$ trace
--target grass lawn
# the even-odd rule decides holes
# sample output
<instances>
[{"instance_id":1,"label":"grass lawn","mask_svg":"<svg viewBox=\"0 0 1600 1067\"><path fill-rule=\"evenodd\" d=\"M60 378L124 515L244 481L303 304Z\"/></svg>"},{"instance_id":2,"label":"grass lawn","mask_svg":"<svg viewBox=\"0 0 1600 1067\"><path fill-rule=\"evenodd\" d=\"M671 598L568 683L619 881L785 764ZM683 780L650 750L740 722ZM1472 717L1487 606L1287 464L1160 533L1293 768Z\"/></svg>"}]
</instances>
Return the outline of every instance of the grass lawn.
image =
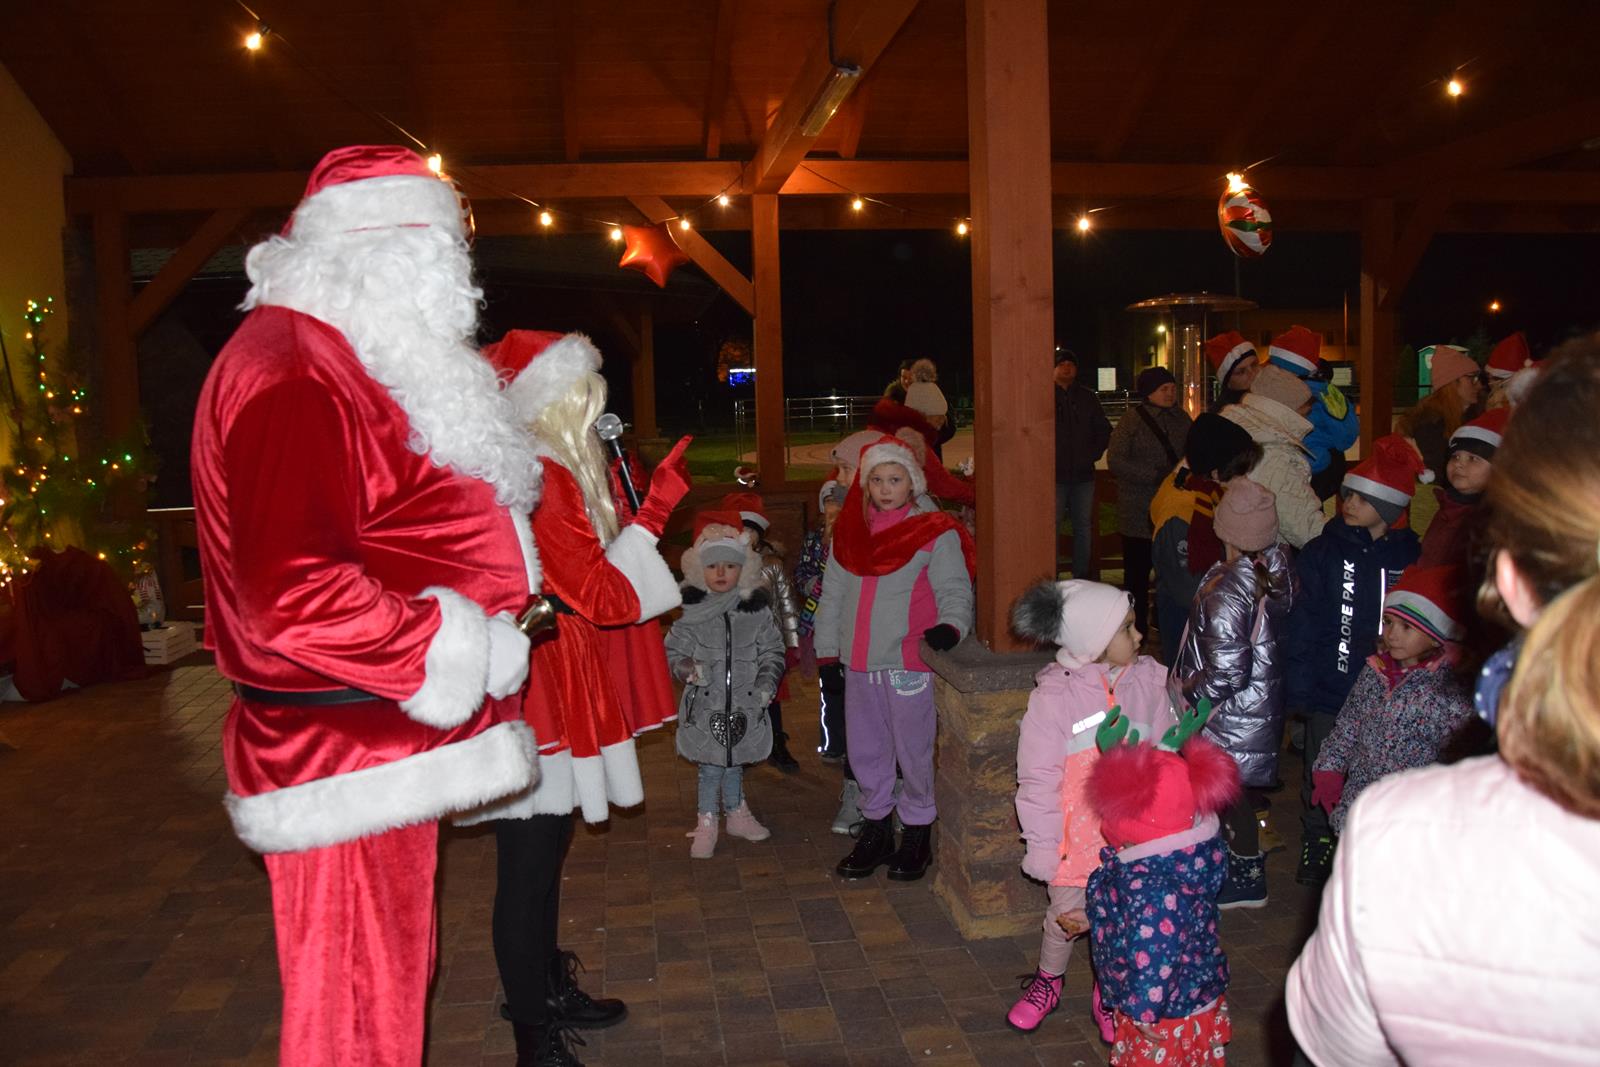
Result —
<instances>
[{"instance_id":1,"label":"grass lawn","mask_svg":"<svg viewBox=\"0 0 1600 1067\"><path fill-rule=\"evenodd\" d=\"M697 434L687 453L689 468L694 481L698 483L724 483L733 481L733 471L740 463L735 436L731 433ZM787 480L807 480L827 477L832 470L831 466L789 465L786 471ZM839 435L834 432L796 432L788 437L790 445L811 444L838 440ZM755 446L753 437L747 437L743 444L747 451L753 451Z\"/></svg>"}]
</instances>

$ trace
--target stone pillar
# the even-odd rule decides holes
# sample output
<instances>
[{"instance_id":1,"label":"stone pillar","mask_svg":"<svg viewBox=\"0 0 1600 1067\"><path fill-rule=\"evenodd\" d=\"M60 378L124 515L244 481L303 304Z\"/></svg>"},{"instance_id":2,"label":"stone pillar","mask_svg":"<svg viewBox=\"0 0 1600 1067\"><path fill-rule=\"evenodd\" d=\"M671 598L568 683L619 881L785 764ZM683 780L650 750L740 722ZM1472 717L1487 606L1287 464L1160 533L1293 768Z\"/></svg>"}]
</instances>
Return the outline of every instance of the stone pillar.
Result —
<instances>
[{"instance_id":1,"label":"stone pillar","mask_svg":"<svg viewBox=\"0 0 1600 1067\"><path fill-rule=\"evenodd\" d=\"M1047 902L1044 889L1021 874L1022 845L1015 813L1016 755L1019 728L1037 672L1052 659L1048 652L996 654L970 638L946 654L923 647L923 656L934 673L937 715L936 788L938 811L933 891L946 907L962 936L969 939L1011 936L1038 930Z\"/></svg>"}]
</instances>

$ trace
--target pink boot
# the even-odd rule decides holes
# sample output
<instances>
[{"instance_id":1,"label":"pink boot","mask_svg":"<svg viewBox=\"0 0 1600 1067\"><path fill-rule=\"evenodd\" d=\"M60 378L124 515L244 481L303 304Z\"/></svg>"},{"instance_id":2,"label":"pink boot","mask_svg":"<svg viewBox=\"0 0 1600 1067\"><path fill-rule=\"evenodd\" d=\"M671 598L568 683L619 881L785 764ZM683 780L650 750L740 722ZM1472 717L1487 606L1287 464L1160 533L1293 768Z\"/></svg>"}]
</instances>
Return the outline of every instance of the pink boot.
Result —
<instances>
[{"instance_id":1,"label":"pink boot","mask_svg":"<svg viewBox=\"0 0 1600 1067\"><path fill-rule=\"evenodd\" d=\"M726 829L730 835L749 841L755 842L767 840L771 835L769 830L757 821L750 809L747 801L742 801L740 806L726 815Z\"/></svg>"},{"instance_id":2,"label":"pink boot","mask_svg":"<svg viewBox=\"0 0 1600 1067\"><path fill-rule=\"evenodd\" d=\"M693 840L690 850L690 857L696 859L708 859L713 857L718 837L717 813L699 813L696 828L685 836Z\"/></svg>"},{"instance_id":3,"label":"pink boot","mask_svg":"<svg viewBox=\"0 0 1600 1067\"><path fill-rule=\"evenodd\" d=\"M1037 1030L1047 1016L1059 1007L1064 976L1047 974L1041 970L1028 979L1022 996L1011 1009L1007 1017L1008 1024L1016 1030L1027 1033Z\"/></svg>"},{"instance_id":4,"label":"pink boot","mask_svg":"<svg viewBox=\"0 0 1600 1067\"><path fill-rule=\"evenodd\" d=\"M1093 988L1092 1008L1091 1013L1103 1041L1108 1044L1113 1044L1115 1037L1115 1029L1113 1017L1103 1006L1098 981Z\"/></svg>"}]
</instances>

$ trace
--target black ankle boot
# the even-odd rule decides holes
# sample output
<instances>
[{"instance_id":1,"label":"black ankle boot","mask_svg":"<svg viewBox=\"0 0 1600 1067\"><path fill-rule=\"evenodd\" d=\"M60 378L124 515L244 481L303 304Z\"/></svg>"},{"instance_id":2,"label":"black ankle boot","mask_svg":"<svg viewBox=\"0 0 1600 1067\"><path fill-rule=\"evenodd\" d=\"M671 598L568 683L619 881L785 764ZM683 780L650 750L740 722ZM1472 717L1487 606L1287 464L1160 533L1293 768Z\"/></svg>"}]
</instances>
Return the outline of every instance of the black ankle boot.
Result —
<instances>
[{"instance_id":1,"label":"black ankle boot","mask_svg":"<svg viewBox=\"0 0 1600 1067\"><path fill-rule=\"evenodd\" d=\"M874 820L864 819L859 823L860 831L855 847L837 866L836 871L842 878L857 879L871 876L878 867L889 861L895 850L895 841L890 816Z\"/></svg>"},{"instance_id":2,"label":"black ankle boot","mask_svg":"<svg viewBox=\"0 0 1600 1067\"><path fill-rule=\"evenodd\" d=\"M516 1067L583 1067L572 1046L585 1044L582 1038L571 1032L566 1025L558 1021L537 1025L520 1023L512 1021L516 1047Z\"/></svg>"},{"instance_id":3,"label":"black ankle boot","mask_svg":"<svg viewBox=\"0 0 1600 1067\"><path fill-rule=\"evenodd\" d=\"M780 732L774 735L771 751L768 759L770 763L778 769L787 772L793 772L799 769L799 763L788 750L787 743L788 735Z\"/></svg>"},{"instance_id":4,"label":"black ankle boot","mask_svg":"<svg viewBox=\"0 0 1600 1067\"><path fill-rule=\"evenodd\" d=\"M890 880L903 881L913 881L921 878L931 863L931 825L907 825L903 826L900 849L891 857L887 876Z\"/></svg>"},{"instance_id":5,"label":"black ankle boot","mask_svg":"<svg viewBox=\"0 0 1600 1067\"><path fill-rule=\"evenodd\" d=\"M559 951L550 958L547 998L547 1004L552 1014L570 1027L582 1029L603 1029L621 1022L627 1016L627 1007L622 1000L611 998L593 998L578 986L577 975L583 966L574 952Z\"/></svg>"}]
</instances>

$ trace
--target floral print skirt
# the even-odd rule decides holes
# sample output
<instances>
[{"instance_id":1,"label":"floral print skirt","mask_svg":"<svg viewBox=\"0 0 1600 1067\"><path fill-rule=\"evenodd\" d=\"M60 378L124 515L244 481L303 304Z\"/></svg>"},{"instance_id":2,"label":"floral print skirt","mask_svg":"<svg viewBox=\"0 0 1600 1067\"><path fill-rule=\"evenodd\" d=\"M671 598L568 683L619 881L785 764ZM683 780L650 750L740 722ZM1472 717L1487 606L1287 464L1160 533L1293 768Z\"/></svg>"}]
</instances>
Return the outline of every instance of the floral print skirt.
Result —
<instances>
[{"instance_id":1,"label":"floral print skirt","mask_svg":"<svg viewBox=\"0 0 1600 1067\"><path fill-rule=\"evenodd\" d=\"M1210 1067L1225 1063L1225 1046L1232 1039L1231 1023L1225 997L1220 997L1212 1007L1183 1018L1162 1020L1152 1024L1139 1024L1131 1017L1120 1012L1115 1014L1115 1031L1110 1063L1115 1067L1143 1067L1148 1064L1163 1067Z\"/></svg>"}]
</instances>

